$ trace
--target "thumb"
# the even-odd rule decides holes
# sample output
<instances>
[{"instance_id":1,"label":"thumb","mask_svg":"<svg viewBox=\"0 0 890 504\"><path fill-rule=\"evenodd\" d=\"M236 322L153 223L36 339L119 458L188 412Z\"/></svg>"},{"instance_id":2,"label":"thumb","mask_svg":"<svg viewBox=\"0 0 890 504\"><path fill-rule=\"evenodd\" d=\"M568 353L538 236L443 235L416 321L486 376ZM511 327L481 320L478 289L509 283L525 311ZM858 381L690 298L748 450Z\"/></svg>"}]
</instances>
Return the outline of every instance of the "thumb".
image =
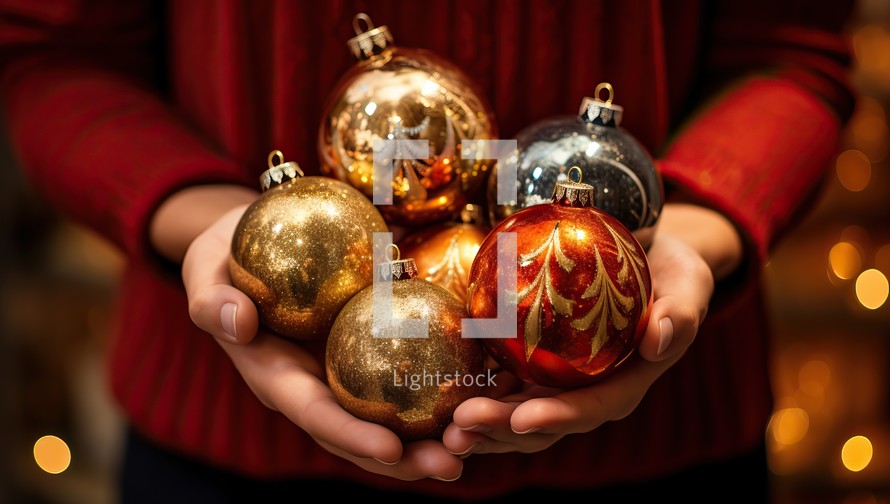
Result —
<instances>
[{"instance_id":1,"label":"thumb","mask_svg":"<svg viewBox=\"0 0 890 504\"><path fill-rule=\"evenodd\" d=\"M639 348L640 356L651 362L657 362L682 355L692 343L707 313L714 286L713 274L704 259L696 252L682 241L672 237L664 236L659 244L657 239L649 252L649 259L653 285L653 301L646 330Z\"/></svg>"},{"instance_id":2,"label":"thumb","mask_svg":"<svg viewBox=\"0 0 890 504\"><path fill-rule=\"evenodd\" d=\"M197 326L215 337L228 342L243 344L251 342L258 331L258 313L255 305L249 297L232 285L229 270L229 252L232 233L244 208L228 213L195 239L189 247L183 259L182 276L188 299L190 317Z\"/></svg>"}]
</instances>

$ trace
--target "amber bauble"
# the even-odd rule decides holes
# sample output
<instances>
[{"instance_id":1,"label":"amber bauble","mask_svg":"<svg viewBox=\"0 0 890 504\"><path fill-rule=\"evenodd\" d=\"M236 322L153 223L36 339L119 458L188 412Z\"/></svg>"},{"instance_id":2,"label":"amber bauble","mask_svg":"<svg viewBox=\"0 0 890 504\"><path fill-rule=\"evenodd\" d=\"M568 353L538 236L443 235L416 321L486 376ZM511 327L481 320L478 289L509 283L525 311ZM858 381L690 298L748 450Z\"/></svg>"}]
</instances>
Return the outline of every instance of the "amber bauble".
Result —
<instances>
[{"instance_id":1,"label":"amber bauble","mask_svg":"<svg viewBox=\"0 0 890 504\"><path fill-rule=\"evenodd\" d=\"M394 46L390 31L384 26L374 28L369 19L360 15L370 28L363 33L356 23L357 36L348 42L359 62L344 74L331 92L325 105L319 130L318 147L323 173L348 183L373 200L374 155L384 156L379 143L384 140L421 140L429 143L429 157L424 159L393 160L392 205L377 205L389 223L404 226L422 225L456 216L466 203L484 200L485 180L494 160L465 159L461 156L463 140L496 139L497 133L492 110L469 77L451 63L426 50Z\"/></svg>"},{"instance_id":2,"label":"amber bauble","mask_svg":"<svg viewBox=\"0 0 890 504\"><path fill-rule=\"evenodd\" d=\"M496 172L489 178L488 201L492 225L522 208L540 204L548 204L557 181L566 181L569 169L575 165L581 169L584 181L595 187L596 206L612 216L633 232L645 249L650 246L664 199L664 192L662 179L649 153L632 135L620 126L623 108L612 102L612 87L604 82L596 89L595 98L583 98L578 115L551 117L528 126L517 134L517 199L506 205L497 205ZM602 101L598 95L608 90L608 98Z\"/></svg>"},{"instance_id":3,"label":"amber bauble","mask_svg":"<svg viewBox=\"0 0 890 504\"><path fill-rule=\"evenodd\" d=\"M418 269L419 277L449 290L457 296L461 302L466 302L469 273L477 252L491 229L479 213L478 206L468 205L460 219L433 224L404 237L398 245L403 254L414 259Z\"/></svg>"},{"instance_id":4,"label":"amber bauble","mask_svg":"<svg viewBox=\"0 0 890 504\"><path fill-rule=\"evenodd\" d=\"M428 319L428 338L398 338L395 328L374 320L374 286L364 289L349 301L338 316L327 341L325 364L330 388L343 408L358 418L385 426L397 434L404 441L438 438L452 419L453 412L462 401L478 395L486 386L484 365L485 351L478 340L461 338L462 319L469 317L465 306L450 291L416 277L416 267L411 259L405 259L382 264L378 272L392 289L392 318Z\"/></svg>"},{"instance_id":5,"label":"amber bauble","mask_svg":"<svg viewBox=\"0 0 890 504\"><path fill-rule=\"evenodd\" d=\"M272 160L281 153L275 150L269 157L269 169L261 177L262 194L244 213L234 233L229 264L233 284L248 295L257 305L261 322L275 333L299 340L325 338L339 312L350 298L373 282L372 241L374 232L389 232L381 215L368 199L351 186L327 177L304 177L296 163L290 162L273 166Z\"/></svg>"},{"instance_id":6,"label":"amber bauble","mask_svg":"<svg viewBox=\"0 0 890 504\"><path fill-rule=\"evenodd\" d=\"M635 351L646 327L651 301L651 282L646 254L632 233L613 217L592 206L593 187L586 184L560 181L556 186L551 204L532 206L518 211L498 224L480 248L471 270L468 305L472 318L493 318L497 317L497 234L503 232L517 233L517 326L515 335L482 340L488 352L501 366L527 382L551 387L572 388L592 383L609 374Z\"/></svg>"}]
</instances>

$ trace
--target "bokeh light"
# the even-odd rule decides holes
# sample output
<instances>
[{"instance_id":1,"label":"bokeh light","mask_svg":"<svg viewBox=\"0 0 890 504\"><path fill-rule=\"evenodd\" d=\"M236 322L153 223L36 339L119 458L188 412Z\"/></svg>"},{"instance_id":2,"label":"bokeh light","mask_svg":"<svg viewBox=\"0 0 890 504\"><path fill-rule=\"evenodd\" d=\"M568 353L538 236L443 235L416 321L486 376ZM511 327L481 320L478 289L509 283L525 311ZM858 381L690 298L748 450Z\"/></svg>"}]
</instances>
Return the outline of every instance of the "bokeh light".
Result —
<instances>
[{"instance_id":1,"label":"bokeh light","mask_svg":"<svg viewBox=\"0 0 890 504\"><path fill-rule=\"evenodd\" d=\"M829 253L829 266L836 277L843 279L851 279L860 273L862 266L862 258L857 248L852 244L848 242L839 242L833 246Z\"/></svg>"},{"instance_id":2,"label":"bokeh light","mask_svg":"<svg viewBox=\"0 0 890 504\"><path fill-rule=\"evenodd\" d=\"M859 435L851 438L846 441L841 451L841 457L843 464L849 471L858 472L866 468L872 460L873 452L872 442L866 437Z\"/></svg>"},{"instance_id":3,"label":"bokeh light","mask_svg":"<svg viewBox=\"0 0 890 504\"><path fill-rule=\"evenodd\" d=\"M886 301L890 292L890 285L885 275L880 271L876 269L870 269L861 273L857 278L855 287L857 298L861 305L872 310L880 308Z\"/></svg>"},{"instance_id":4,"label":"bokeh light","mask_svg":"<svg viewBox=\"0 0 890 504\"><path fill-rule=\"evenodd\" d=\"M836 174L841 184L847 189L854 192L858 192L864 190L868 185L871 179L872 168L870 159L862 152L858 150L853 149L845 151L838 156L836 162Z\"/></svg>"},{"instance_id":5,"label":"bokeh light","mask_svg":"<svg viewBox=\"0 0 890 504\"><path fill-rule=\"evenodd\" d=\"M63 440L56 436L50 435L46 435L37 440L34 445L34 457L37 464L44 471L51 474L58 474L63 472L69 467L71 460L71 453L69 447Z\"/></svg>"},{"instance_id":6,"label":"bokeh light","mask_svg":"<svg viewBox=\"0 0 890 504\"><path fill-rule=\"evenodd\" d=\"M797 443L805 437L809 428L809 415L801 408L792 407L778 410L773 415L770 422L769 427L775 441L781 445L789 445Z\"/></svg>"},{"instance_id":7,"label":"bokeh light","mask_svg":"<svg viewBox=\"0 0 890 504\"><path fill-rule=\"evenodd\" d=\"M861 70L867 72L878 72L890 66L890 53L886 50L890 36L882 26L875 24L869 24L858 29L852 35L853 49L856 60Z\"/></svg>"}]
</instances>

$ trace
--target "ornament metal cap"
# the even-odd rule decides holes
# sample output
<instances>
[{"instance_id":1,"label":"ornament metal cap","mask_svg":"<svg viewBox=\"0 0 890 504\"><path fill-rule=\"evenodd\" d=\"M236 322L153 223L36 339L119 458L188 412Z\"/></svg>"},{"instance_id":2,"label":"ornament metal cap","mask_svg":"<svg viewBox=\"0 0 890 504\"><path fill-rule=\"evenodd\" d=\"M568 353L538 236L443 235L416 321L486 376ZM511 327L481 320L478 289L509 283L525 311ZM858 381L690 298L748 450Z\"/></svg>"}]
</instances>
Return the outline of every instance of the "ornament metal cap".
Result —
<instances>
[{"instance_id":1,"label":"ornament metal cap","mask_svg":"<svg viewBox=\"0 0 890 504\"><path fill-rule=\"evenodd\" d=\"M569 170L568 181L559 181L556 183L551 201L555 204L572 207L594 207L594 197L595 189L592 185L581 182L582 176L582 172L579 167L574 166ZM577 173L577 181L572 180L572 173Z\"/></svg>"},{"instance_id":2,"label":"ornament metal cap","mask_svg":"<svg viewBox=\"0 0 890 504\"><path fill-rule=\"evenodd\" d=\"M379 279L383 281L391 281L406 280L415 278L418 274L417 267L414 258L400 259L400 252L398 247L393 244L389 244L385 250L386 262L382 263L378 265L378 271Z\"/></svg>"},{"instance_id":3,"label":"ornament metal cap","mask_svg":"<svg viewBox=\"0 0 890 504\"><path fill-rule=\"evenodd\" d=\"M379 55L389 50L393 44L393 37L387 26L375 27L369 16L364 13L359 13L353 19L353 26L356 36L348 40L347 45L356 58L360 60L367 60ZM367 29L363 30L359 21L364 21Z\"/></svg>"},{"instance_id":4,"label":"ornament metal cap","mask_svg":"<svg viewBox=\"0 0 890 504\"><path fill-rule=\"evenodd\" d=\"M582 120L587 123L613 127L619 126L623 117L623 107L612 103L614 95L614 89L608 82L604 82L597 85L593 98L589 97L584 97L579 110L579 115ZM605 101L600 100L600 95L603 90L607 90L608 96Z\"/></svg>"},{"instance_id":5,"label":"ornament metal cap","mask_svg":"<svg viewBox=\"0 0 890 504\"><path fill-rule=\"evenodd\" d=\"M279 150L274 150L269 155L267 159L268 169L260 175L260 184L263 192L297 178L305 176L303 172L297 163L292 161L288 162L284 162L284 154ZM275 157L279 158L279 164L273 164Z\"/></svg>"}]
</instances>

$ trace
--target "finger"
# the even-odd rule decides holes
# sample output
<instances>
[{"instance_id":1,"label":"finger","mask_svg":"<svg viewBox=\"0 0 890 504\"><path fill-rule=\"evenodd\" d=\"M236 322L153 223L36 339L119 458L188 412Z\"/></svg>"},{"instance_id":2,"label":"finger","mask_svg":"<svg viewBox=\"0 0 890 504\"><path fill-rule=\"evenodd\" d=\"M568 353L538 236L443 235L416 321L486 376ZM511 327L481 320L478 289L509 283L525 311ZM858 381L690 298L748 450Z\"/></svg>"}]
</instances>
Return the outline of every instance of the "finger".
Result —
<instances>
[{"instance_id":1,"label":"finger","mask_svg":"<svg viewBox=\"0 0 890 504\"><path fill-rule=\"evenodd\" d=\"M352 457L376 459L384 463L394 464L402 458L402 443L395 433L380 425L360 420L343 409L332 394L329 388L317 378L306 372L287 372L278 374L270 396L277 409L319 442L335 446Z\"/></svg>"},{"instance_id":2,"label":"finger","mask_svg":"<svg viewBox=\"0 0 890 504\"><path fill-rule=\"evenodd\" d=\"M459 457L464 458L474 453L476 448L480 446L485 437L483 434L477 433L467 430L462 429L454 423L448 425L443 433L442 442L446 449L452 454Z\"/></svg>"},{"instance_id":3,"label":"finger","mask_svg":"<svg viewBox=\"0 0 890 504\"><path fill-rule=\"evenodd\" d=\"M492 443L498 440L489 436L504 432L509 429L509 417L515 405L485 398L478 398L469 400L460 405L455 411L454 421L446 427L442 437L443 444L448 451L454 455L464 458L473 453L499 452L512 451L512 446L499 449L493 447Z\"/></svg>"},{"instance_id":4,"label":"finger","mask_svg":"<svg viewBox=\"0 0 890 504\"><path fill-rule=\"evenodd\" d=\"M258 316L255 304L244 293L232 286L228 266L231 234L244 209L240 207L228 213L191 243L183 259L182 276L189 302L189 313L194 323L203 330L224 341L235 343L247 343L253 339L258 329Z\"/></svg>"},{"instance_id":5,"label":"finger","mask_svg":"<svg viewBox=\"0 0 890 504\"><path fill-rule=\"evenodd\" d=\"M456 408L453 414L453 423L459 428L465 431L487 434L497 428L509 427L509 420L515 407L515 403L508 403L484 397L475 397L465 401Z\"/></svg>"},{"instance_id":6,"label":"finger","mask_svg":"<svg viewBox=\"0 0 890 504\"><path fill-rule=\"evenodd\" d=\"M562 433L546 433L537 431L521 432L515 432L509 423L498 422L496 426L480 425L470 429L462 429L453 423L446 428L443 438L443 443L448 450L455 455L464 458L474 454L516 452L528 453L540 451L547 448L563 437ZM519 403L507 404L509 410L513 410Z\"/></svg>"},{"instance_id":7,"label":"finger","mask_svg":"<svg viewBox=\"0 0 890 504\"><path fill-rule=\"evenodd\" d=\"M655 241L649 255L653 285L653 302L645 332L639 346L639 353L645 360L658 361L672 358L685 352L694 339L702 322L706 315L714 287L713 275L704 260L683 242L672 237L665 236Z\"/></svg>"},{"instance_id":8,"label":"finger","mask_svg":"<svg viewBox=\"0 0 890 504\"><path fill-rule=\"evenodd\" d=\"M629 362L627 366L601 382L582 388L566 391L551 397L543 397L527 400L518 406L511 417L511 429L517 433L566 435L591 431L606 422L623 418L631 413L637 406L653 382L672 365L672 361L650 362L638 358Z\"/></svg>"},{"instance_id":9,"label":"finger","mask_svg":"<svg viewBox=\"0 0 890 504\"><path fill-rule=\"evenodd\" d=\"M455 481L461 476L463 465L462 460L448 451L440 441L426 440L406 445L405 454L399 464L403 470L408 469L414 473L445 481Z\"/></svg>"},{"instance_id":10,"label":"finger","mask_svg":"<svg viewBox=\"0 0 890 504\"><path fill-rule=\"evenodd\" d=\"M322 445L332 453L352 462L367 471L407 481L413 481L426 478L432 478L444 481L455 481L462 475L463 463L460 458L448 452L441 443L429 440L406 444L402 459L392 465L373 459L356 457L333 446L322 443Z\"/></svg>"},{"instance_id":11,"label":"finger","mask_svg":"<svg viewBox=\"0 0 890 504\"><path fill-rule=\"evenodd\" d=\"M496 428L503 430L509 426L509 418L512 412L514 405L496 400L499 396L503 396L512 391L519 385L518 379L506 372L501 372L496 375L497 386L484 396L469 399L460 404L452 415L452 422L445 430L442 437L443 443L450 453L462 457L468 456L485 441L486 435Z\"/></svg>"},{"instance_id":12,"label":"finger","mask_svg":"<svg viewBox=\"0 0 890 504\"><path fill-rule=\"evenodd\" d=\"M514 432L510 422L511 417L520 402L504 402L481 397L465 401L455 410L453 423L448 427L443 435L443 444L453 454L464 457L474 453L500 453L516 451L523 452L537 451L551 445L556 439L534 439Z\"/></svg>"},{"instance_id":13,"label":"finger","mask_svg":"<svg viewBox=\"0 0 890 504\"><path fill-rule=\"evenodd\" d=\"M649 361L654 362L662 361L682 354L693 343L703 317L703 313L685 299L672 295L658 299L653 303L647 325L646 331L639 346L640 356Z\"/></svg>"},{"instance_id":14,"label":"finger","mask_svg":"<svg viewBox=\"0 0 890 504\"><path fill-rule=\"evenodd\" d=\"M403 457L403 444L396 434L383 426L356 418L341 408L333 398L326 397L316 401L305 408L306 415L297 415L288 410L289 416L301 418L306 431L319 441L332 444L355 457L371 458L386 464L397 464ZM307 421L308 416L314 418Z\"/></svg>"},{"instance_id":15,"label":"finger","mask_svg":"<svg viewBox=\"0 0 890 504\"><path fill-rule=\"evenodd\" d=\"M375 458L391 464L401 459L402 443L394 433L382 426L360 420L343 409L337 401L330 389L322 380L324 372L318 360L302 346L272 334L261 333L251 344L241 345L222 343L224 348L242 375L258 397L268 406L280 412L318 441L336 446L355 457Z\"/></svg>"}]
</instances>

